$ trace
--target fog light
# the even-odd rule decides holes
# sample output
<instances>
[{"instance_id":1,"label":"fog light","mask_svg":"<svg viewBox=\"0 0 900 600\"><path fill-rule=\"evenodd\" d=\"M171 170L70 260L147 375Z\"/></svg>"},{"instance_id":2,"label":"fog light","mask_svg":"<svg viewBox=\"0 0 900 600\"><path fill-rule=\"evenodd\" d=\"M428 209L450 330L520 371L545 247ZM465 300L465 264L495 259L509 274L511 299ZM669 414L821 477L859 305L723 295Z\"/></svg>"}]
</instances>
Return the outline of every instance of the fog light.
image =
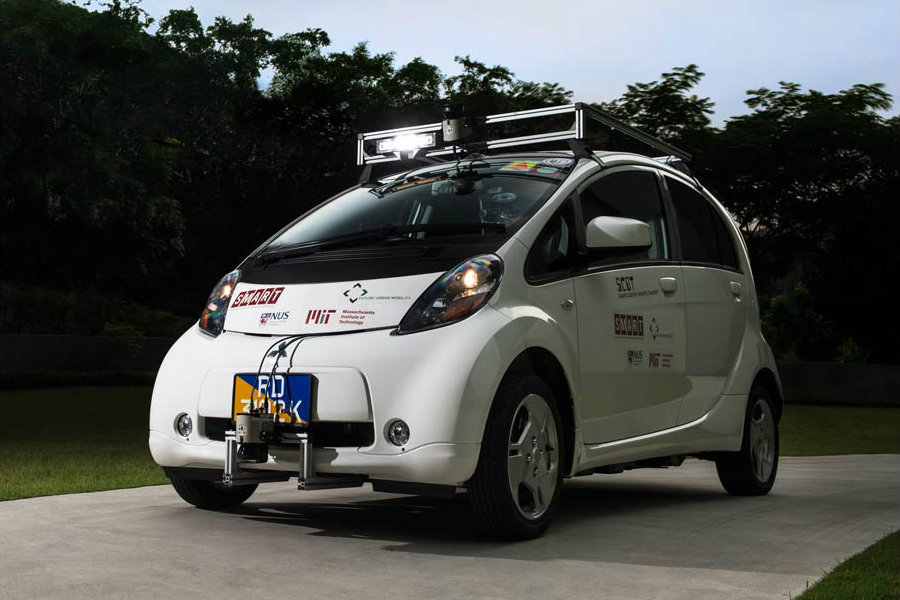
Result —
<instances>
[{"instance_id":1,"label":"fog light","mask_svg":"<svg viewBox=\"0 0 900 600\"><path fill-rule=\"evenodd\" d=\"M192 419L188 414L182 413L177 418L175 422L175 428L178 433L182 436L186 438L191 434L192 430Z\"/></svg>"},{"instance_id":2,"label":"fog light","mask_svg":"<svg viewBox=\"0 0 900 600\"><path fill-rule=\"evenodd\" d=\"M390 424L388 431L388 436L391 443L397 446L405 446L409 440L410 432L408 425L403 420L396 420Z\"/></svg>"}]
</instances>

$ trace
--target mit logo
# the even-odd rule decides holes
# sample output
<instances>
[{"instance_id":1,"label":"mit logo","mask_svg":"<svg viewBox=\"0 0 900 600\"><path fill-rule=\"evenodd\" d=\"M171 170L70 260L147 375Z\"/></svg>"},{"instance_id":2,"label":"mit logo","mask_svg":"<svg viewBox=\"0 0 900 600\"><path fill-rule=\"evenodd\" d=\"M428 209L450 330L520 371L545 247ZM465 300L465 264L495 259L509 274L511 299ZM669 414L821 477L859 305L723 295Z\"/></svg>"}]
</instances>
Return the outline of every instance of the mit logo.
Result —
<instances>
[{"instance_id":1,"label":"mit logo","mask_svg":"<svg viewBox=\"0 0 900 600\"><path fill-rule=\"evenodd\" d=\"M337 309L317 309L313 310L309 310L306 319L306 324L310 324L310 323L318 325L323 324L328 324L331 315L335 313Z\"/></svg>"}]
</instances>

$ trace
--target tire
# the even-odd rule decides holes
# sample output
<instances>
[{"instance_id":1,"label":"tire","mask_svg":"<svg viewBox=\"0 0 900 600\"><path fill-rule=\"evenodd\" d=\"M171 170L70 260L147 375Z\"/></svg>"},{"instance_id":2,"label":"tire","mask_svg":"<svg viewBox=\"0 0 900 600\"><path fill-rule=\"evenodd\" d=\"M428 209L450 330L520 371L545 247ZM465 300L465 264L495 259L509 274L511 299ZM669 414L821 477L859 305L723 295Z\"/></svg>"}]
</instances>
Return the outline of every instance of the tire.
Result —
<instances>
[{"instance_id":1,"label":"tire","mask_svg":"<svg viewBox=\"0 0 900 600\"><path fill-rule=\"evenodd\" d=\"M742 445L738 452L723 453L716 458L716 465L719 478L726 491L733 495L750 496L765 495L771 490L776 477L779 453L778 424L775 418L775 409L771 391L765 386L756 384L750 393L744 421Z\"/></svg>"},{"instance_id":2,"label":"tire","mask_svg":"<svg viewBox=\"0 0 900 600\"><path fill-rule=\"evenodd\" d=\"M242 504L255 492L257 485L245 485L233 487L227 487L220 483L212 481L171 477L170 480L175 490L182 499L198 508L214 510L232 508Z\"/></svg>"},{"instance_id":3,"label":"tire","mask_svg":"<svg viewBox=\"0 0 900 600\"><path fill-rule=\"evenodd\" d=\"M507 539L532 539L544 533L552 520L560 501L562 486L565 442L559 413L553 393L544 381L535 375L515 373L506 376L496 394L486 426L476 473L468 484L470 501L479 524L491 534Z\"/></svg>"}]
</instances>

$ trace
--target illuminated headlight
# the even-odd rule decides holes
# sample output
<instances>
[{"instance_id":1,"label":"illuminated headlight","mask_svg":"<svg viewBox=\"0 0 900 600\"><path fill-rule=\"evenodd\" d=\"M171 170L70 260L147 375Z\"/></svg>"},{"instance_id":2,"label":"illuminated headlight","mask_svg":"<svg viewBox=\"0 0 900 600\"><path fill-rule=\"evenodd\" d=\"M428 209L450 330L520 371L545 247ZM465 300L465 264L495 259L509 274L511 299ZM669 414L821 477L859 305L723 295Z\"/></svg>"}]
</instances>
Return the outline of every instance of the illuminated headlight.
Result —
<instances>
[{"instance_id":1,"label":"illuminated headlight","mask_svg":"<svg viewBox=\"0 0 900 600\"><path fill-rule=\"evenodd\" d=\"M204 332L215 337L222 333L227 310L235 287L240 278L240 270L235 270L222 278L212 291L200 317L199 326Z\"/></svg>"},{"instance_id":2,"label":"illuminated headlight","mask_svg":"<svg viewBox=\"0 0 900 600\"><path fill-rule=\"evenodd\" d=\"M188 414L182 413L177 418L175 422L175 429L181 436L186 438L189 437L192 431L192 419Z\"/></svg>"},{"instance_id":3,"label":"illuminated headlight","mask_svg":"<svg viewBox=\"0 0 900 600\"><path fill-rule=\"evenodd\" d=\"M422 148L429 148L435 146L436 140L434 133L426 133L422 134L408 134L380 140L377 141L377 153L382 154L390 152L399 152L410 151Z\"/></svg>"},{"instance_id":4,"label":"illuminated headlight","mask_svg":"<svg viewBox=\"0 0 900 600\"><path fill-rule=\"evenodd\" d=\"M429 287L411 307L398 326L397 334L405 334L446 325L470 316L484 306L499 286L503 270L502 260L497 255L487 254L469 259L446 273Z\"/></svg>"}]
</instances>

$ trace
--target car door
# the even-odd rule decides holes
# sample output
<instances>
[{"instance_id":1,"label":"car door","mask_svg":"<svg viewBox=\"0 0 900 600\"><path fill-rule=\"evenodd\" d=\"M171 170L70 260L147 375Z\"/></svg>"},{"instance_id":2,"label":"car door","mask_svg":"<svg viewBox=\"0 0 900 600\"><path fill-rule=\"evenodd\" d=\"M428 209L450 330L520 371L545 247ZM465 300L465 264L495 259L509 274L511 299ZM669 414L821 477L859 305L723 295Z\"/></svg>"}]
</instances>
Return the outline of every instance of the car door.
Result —
<instances>
[{"instance_id":1,"label":"car door","mask_svg":"<svg viewBox=\"0 0 900 600\"><path fill-rule=\"evenodd\" d=\"M735 248L734 228L724 220L731 218L698 190L682 181L666 175L664 179L675 212L682 263L686 306L687 344L687 376L690 382L690 391L685 397L678 423L685 423L698 419L708 412L722 395L728 377L737 360L746 324L749 299L744 297L744 293L750 293L747 276L742 273Z\"/></svg>"},{"instance_id":2,"label":"car door","mask_svg":"<svg viewBox=\"0 0 900 600\"><path fill-rule=\"evenodd\" d=\"M581 232L589 221L599 216L615 216L642 220L650 225L652 244L649 249L628 254L585 250L584 272L574 280L579 338L579 374L583 398L581 408L583 436L586 443L599 443L628 438L673 427L676 423L682 396L686 393L685 364L685 317L681 267L672 256L672 223L663 201L660 176L654 169L639 167L621 167L608 170L579 189Z\"/></svg>"}]
</instances>

